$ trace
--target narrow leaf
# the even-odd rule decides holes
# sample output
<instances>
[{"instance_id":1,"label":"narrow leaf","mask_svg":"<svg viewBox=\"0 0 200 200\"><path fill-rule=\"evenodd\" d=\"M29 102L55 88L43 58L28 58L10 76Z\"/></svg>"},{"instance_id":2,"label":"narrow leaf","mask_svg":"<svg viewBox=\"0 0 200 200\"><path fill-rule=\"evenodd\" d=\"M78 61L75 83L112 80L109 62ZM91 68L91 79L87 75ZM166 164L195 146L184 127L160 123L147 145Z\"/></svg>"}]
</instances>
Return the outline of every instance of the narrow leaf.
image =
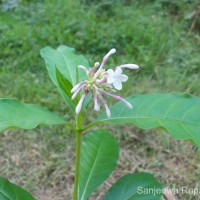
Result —
<instances>
[{"instance_id":1,"label":"narrow leaf","mask_svg":"<svg viewBox=\"0 0 200 200\"><path fill-rule=\"evenodd\" d=\"M105 114L101 115L98 119L94 124L102 123L103 122L115 124L127 124L125 123L133 124L141 128L149 128L162 127L172 135L175 139L184 140L192 140L196 145L200 147L200 98L187 94L174 93L162 94L156 93L158 94L144 94L132 96L126 99L132 104L133 108L132 110L129 109L120 102L111 107L111 118L107 118Z\"/></svg>"},{"instance_id":2,"label":"narrow leaf","mask_svg":"<svg viewBox=\"0 0 200 200\"><path fill-rule=\"evenodd\" d=\"M75 104L76 106L78 101L77 97L74 101L72 99L71 101L72 94L71 92L72 86L71 82L64 77L59 71L56 67L56 75L57 81L59 85L60 89L60 91L63 95L63 96L68 103L69 105L72 109L73 110L75 110Z\"/></svg>"},{"instance_id":3,"label":"narrow leaf","mask_svg":"<svg viewBox=\"0 0 200 200\"><path fill-rule=\"evenodd\" d=\"M107 193L104 198L104 200L157 200L161 199L163 186L153 177L153 175L146 173L136 173L134 174L127 174L118 180L110 189Z\"/></svg>"},{"instance_id":4,"label":"narrow leaf","mask_svg":"<svg viewBox=\"0 0 200 200\"><path fill-rule=\"evenodd\" d=\"M80 172L79 191L79 200L87 200L87 199L92 192L101 184L106 180L109 175L114 169L116 165L118 158L119 151L118 146L118 144L116 140L108 131L104 130L97 130L86 135L84 138L81 150Z\"/></svg>"},{"instance_id":5,"label":"narrow leaf","mask_svg":"<svg viewBox=\"0 0 200 200\"><path fill-rule=\"evenodd\" d=\"M76 71L78 65L83 65L88 68L89 68L89 64L87 60L81 55L77 55L75 52L75 49L62 45L55 49L54 49L48 46L42 49L40 53L43 58L44 58L49 75L52 81L58 89L63 96L66 101L67 102L68 102L72 110L76 110L75 109L76 102L71 101L71 93L67 92L66 93L66 89L64 91L62 83L66 84L65 87L67 90L67 91L71 91L72 87L76 85L78 80L76 80L77 78L76 74L77 75ZM79 80L85 80L87 77L83 70L78 69ZM60 71L58 72L63 76L62 80L66 79L64 80L66 81L62 82L61 83L58 74L56 71Z\"/></svg>"},{"instance_id":6,"label":"narrow leaf","mask_svg":"<svg viewBox=\"0 0 200 200\"><path fill-rule=\"evenodd\" d=\"M13 99L0 99L0 131L5 130L3 129L18 127L16 128L31 129L36 127L40 124L43 124L52 125L65 123L65 120L53 113L39 106L34 105L32 104L28 104L22 103L17 100Z\"/></svg>"},{"instance_id":7,"label":"narrow leaf","mask_svg":"<svg viewBox=\"0 0 200 200\"><path fill-rule=\"evenodd\" d=\"M3 200L36 200L33 196L23 189L16 185L1 177L0 178L0 199Z\"/></svg>"}]
</instances>

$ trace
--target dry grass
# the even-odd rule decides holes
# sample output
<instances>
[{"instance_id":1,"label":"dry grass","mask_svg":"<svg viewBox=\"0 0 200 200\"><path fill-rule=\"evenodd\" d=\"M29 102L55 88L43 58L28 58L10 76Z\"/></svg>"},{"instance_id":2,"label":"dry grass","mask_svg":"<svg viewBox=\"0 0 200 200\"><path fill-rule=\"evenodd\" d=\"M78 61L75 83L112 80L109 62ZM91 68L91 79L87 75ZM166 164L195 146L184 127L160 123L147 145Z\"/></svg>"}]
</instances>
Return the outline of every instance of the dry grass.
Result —
<instances>
[{"instance_id":1,"label":"dry grass","mask_svg":"<svg viewBox=\"0 0 200 200\"><path fill-rule=\"evenodd\" d=\"M74 171L74 137L72 134L64 135L57 134L57 138L54 134L56 130L47 128L39 128L29 134L22 131L4 131L1 141L0 154L0 164L1 174L30 191L40 200L58 200L71 199ZM120 177L127 173L142 172L149 172L154 174L156 178L170 188L179 188L185 186L192 188L198 187L198 184L200 167L198 163L200 162L199 152L190 142L184 141L175 141L167 134L165 134L161 131L153 130L149 131L132 128L128 126L117 128L117 131L115 127L109 128L117 138L120 143L120 158L116 169L109 178L93 195L90 199L101 200L105 191ZM179 194L178 199L195 199L195 197ZM42 139L40 133L48 131ZM53 148L56 143L58 148ZM52 133L49 133L50 129Z\"/></svg>"}]
</instances>

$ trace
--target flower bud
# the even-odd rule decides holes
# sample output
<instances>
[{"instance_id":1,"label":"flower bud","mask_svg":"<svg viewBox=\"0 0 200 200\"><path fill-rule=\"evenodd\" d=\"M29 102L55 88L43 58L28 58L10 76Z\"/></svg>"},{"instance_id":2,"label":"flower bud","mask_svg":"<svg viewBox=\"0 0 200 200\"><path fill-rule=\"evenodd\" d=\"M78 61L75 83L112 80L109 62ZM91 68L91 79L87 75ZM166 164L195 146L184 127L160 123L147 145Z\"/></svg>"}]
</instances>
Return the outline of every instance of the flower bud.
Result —
<instances>
[{"instance_id":1,"label":"flower bud","mask_svg":"<svg viewBox=\"0 0 200 200\"><path fill-rule=\"evenodd\" d=\"M83 82L82 80L81 82L80 82L72 88L71 93L73 93L82 86Z\"/></svg>"},{"instance_id":2,"label":"flower bud","mask_svg":"<svg viewBox=\"0 0 200 200\"><path fill-rule=\"evenodd\" d=\"M117 66L116 69L119 68L124 68L133 69L137 69L140 67L138 65L134 64L122 64L124 65Z\"/></svg>"},{"instance_id":3,"label":"flower bud","mask_svg":"<svg viewBox=\"0 0 200 200\"><path fill-rule=\"evenodd\" d=\"M79 101L79 102L76 107L76 114L79 114L81 110L82 106L83 103L85 98L86 98L87 94L88 93L84 93Z\"/></svg>"}]
</instances>

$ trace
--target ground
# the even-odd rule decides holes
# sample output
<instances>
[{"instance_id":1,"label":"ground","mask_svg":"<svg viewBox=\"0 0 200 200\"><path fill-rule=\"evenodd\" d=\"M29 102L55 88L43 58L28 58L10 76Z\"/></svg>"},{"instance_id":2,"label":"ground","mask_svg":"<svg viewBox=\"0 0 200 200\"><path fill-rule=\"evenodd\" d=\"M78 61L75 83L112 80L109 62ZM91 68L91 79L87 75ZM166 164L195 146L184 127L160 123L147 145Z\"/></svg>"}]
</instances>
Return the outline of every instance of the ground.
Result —
<instances>
[{"instance_id":1,"label":"ground","mask_svg":"<svg viewBox=\"0 0 200 200\"><path fill-rule=\"evenodd\" d=\"M80 3L61 0L63 1L36 1L32 2L22 1L13 8L9 10L2 9L0 13L0 59L0 80L1 84L0 97L16 98L24 102L41 105L68 119L72 119L72 114L59 93L49 79L42 59L39 54L40 49L48 45L55 48L59 45L64 44L76 48L78 52L82 54L89 59L91 65L102 58L114 46L118 52L108 61L108 66L113 66L127 62L136 63L142 66L140 70L133 73L129 70L129 82L124 85L124 89L120 94L124 97L138 93L167 92L175 92L190 93L199 97L200 75L200 60L199 56L200 46L197 1L178 1L156 0L149 3L145 1L123 1L116 3L105 1L101 3L86 1ZM41 126L35 129L27 131L16 129L6 130L1 134L0 147L0 175L25 188L33 194L40 200L56 200L71 199L74 175L74 155L75 137L73 132L66 127L58 126L53 127ZM166 186L179 188L185 186L193 188L199 186L200 160L200 151L189 141L177 141L164 131L159 129L143 130L128 125L124 126L106 126L118 140L120 145L120 158L116 169L103 186L94 193L92 199L101 199L105 191L120 177L129 172L149 172L154 174L156 178ZM177 198L182 199L197 199L199 198L184 194ZM87 115L87 122L92 121L95 117L91 111Z\"/></svg>"}]
</instances>

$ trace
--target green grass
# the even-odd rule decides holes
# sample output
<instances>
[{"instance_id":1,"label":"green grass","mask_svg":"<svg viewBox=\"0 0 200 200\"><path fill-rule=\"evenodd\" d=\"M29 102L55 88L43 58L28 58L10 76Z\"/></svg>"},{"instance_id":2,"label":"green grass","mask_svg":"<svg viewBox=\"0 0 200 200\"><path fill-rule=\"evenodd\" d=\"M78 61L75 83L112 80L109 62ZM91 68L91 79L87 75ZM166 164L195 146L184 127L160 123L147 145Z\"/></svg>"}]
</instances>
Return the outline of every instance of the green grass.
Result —
<instances>
[{"instance_id":1,"label":"green grass","mask_svg":"<svg viewBox=\"0 0 200 200\"><path fill-rule=\"evenodd\" d=\"M0 84L0 97L10 97L19 99L25 102L40 104L67 118L71 118L69 110L54 86L49 79L44 63L39 53L40 49L48 45L55 48L62 43L75 48L89 60L91 65L97 61L101 61L102 57L113 47L117 49L117 53L111 57L108 63L109 67L128 62L140 64L142 68L137 72L127 72L131 77L125 85L121 96L125 97L135 93L166 92L185 92L200 96L200 76L200 41L198 24L191 31L191 26L195 19L186 19L185 17L197 8L197 1L192 0L172 1L167 0L141 1L104 1L100 3L89 1L79 1L65 0L58 1L49 0L45 1L22 1L15 9L7 11L1 10L0 15ZM34 193L39 199L46 200L52 199L57 200L62 199L66 196L70 199L73 180L74 144L74 135L65 127L55 127L51 128L41 127L31 131L11 130L3 132L0 145L0 175L6 177L23 186ZM128 127L116 129L109 127L121 142L122 156L116 174L111 177L111 182L127 171L151 171L164 183L169 186L173 184L180 185L196 186L199 181L199 152L194 153L193 145L188 142L175 141L168 136L159 131L143 131ZM89 112L87 120L93 120L93 115ZM103 189L109 188L105 184ZM189 199L188 195L184 198Z\"/></svg>"}]
</instances>

